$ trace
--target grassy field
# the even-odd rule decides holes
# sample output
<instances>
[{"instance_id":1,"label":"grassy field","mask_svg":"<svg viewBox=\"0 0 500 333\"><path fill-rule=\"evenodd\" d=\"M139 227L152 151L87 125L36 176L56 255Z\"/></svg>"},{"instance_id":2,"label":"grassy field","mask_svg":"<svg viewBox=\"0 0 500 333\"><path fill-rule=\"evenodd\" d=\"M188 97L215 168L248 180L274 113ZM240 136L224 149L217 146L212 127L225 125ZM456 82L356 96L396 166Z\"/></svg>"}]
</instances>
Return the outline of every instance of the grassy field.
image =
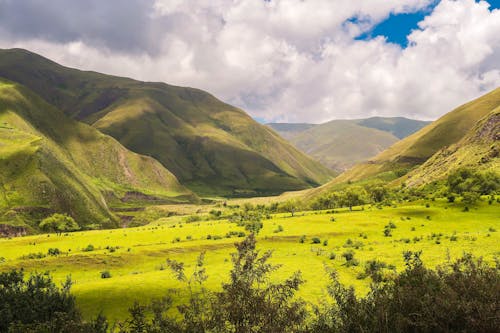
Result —
<instances>
[{"instance_id":1,"label":"grassy field","mask_svg":"<svg viewBox=\"0 0 500 333\"><path fill-rule=\"evenodd\" d=\"M275 250L272 261L283 265L274 277L283 278L300 269L306 282L298 294L313 303L322 297L327 282L324 265L330 265L338 270L342 282L356 287L359 293L365 292L370 282L369 278L360 279L358 275L364 271L364 263L374 258L400 269L404 266L402 255L404 250L421 251L424 262L431 267L470 252L492 262L500 253L500 222L500 205L497 201L490 205L485 201L466 212L461 204L451 204L444 201L421 201L380 208L370 206L356 207L354 211L344 210L296 213L293 218L288 214L277 214L266 220L258 238L258 248ZM182 288L164 264L167 257L186 263L188 273L200 251L206 251L206 263L209 276L208 287L215 289L227 278L230 265L229 253L234 252L233 244L242 238L225 236L229 232L237 233L244 230L228 220L187 222L187 216L173 216L160 219L144 227L80 232L63 235L48 234L9 239L0 239L0 271L23 267L27 271L49 272L59 281L63 281L69 274L74 282L73 291L85 316L89 317L103 311L112 321L124 317L129 306L136 300L146 303L151 297L161 297L170 288ZM360 265L348 267L342 254L351 249ZM47 255L49 248L58 248L63 254L32 259L38 253ZM394 224L390 237L384 236L385 225ZM103 279L100 273L107 270L112 274L111 278ZM320 244L313 244L313 237L320 238ZM93 251L86 251L90 244L94 247ZM385 274L391 274L391 269L386 269ZM335 259L331 259L332 252L336 254ZM184 296L179 292L179 300Z\"/></svg>"}]
</instances>

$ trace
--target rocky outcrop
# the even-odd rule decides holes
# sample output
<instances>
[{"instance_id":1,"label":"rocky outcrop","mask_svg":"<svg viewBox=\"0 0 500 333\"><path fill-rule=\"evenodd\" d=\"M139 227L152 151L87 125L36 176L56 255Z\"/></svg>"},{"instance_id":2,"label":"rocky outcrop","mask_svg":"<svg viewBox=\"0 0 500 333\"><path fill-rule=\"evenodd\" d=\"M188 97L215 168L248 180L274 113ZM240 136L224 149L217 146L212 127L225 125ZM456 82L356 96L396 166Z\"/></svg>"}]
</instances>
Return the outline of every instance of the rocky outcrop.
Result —
<instances>
[{"instance_id":1,"label":"rocky outcrop","mask_svg":"<svg viewBox=\"0 0 500 333\"><path fill-rule=\"evenodd\" d=\"M27 234L27 230L25 227L19 226L15 226L4 224L0 224L0 237L17 237L24 236Z\"/></svg>"}]
</instances>

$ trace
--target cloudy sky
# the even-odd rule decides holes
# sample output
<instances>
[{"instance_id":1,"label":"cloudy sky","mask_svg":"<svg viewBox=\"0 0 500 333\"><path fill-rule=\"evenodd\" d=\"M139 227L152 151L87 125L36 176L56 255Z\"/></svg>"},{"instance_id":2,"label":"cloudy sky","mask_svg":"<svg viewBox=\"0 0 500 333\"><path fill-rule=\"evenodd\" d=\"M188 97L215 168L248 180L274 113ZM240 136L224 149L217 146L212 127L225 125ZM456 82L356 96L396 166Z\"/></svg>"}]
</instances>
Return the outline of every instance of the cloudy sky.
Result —
<instances>
[{"instance_id":1,"label":"cloudy sky","mask_svg":"<svg viewBox=\"0 0 500 333\"><path fill-rule=\"evenodd\" d=\"M172 84L201 88L232 104L239 106L261 121L312 122L317 123L333 119L400 115L421 119L434 119L462 103L500 86L500 8L500 0L477 1L469 0L229 0L0 0L0 48L23 47L68 66L150 81L162 81Z\"/></svg>"}]
</instances>

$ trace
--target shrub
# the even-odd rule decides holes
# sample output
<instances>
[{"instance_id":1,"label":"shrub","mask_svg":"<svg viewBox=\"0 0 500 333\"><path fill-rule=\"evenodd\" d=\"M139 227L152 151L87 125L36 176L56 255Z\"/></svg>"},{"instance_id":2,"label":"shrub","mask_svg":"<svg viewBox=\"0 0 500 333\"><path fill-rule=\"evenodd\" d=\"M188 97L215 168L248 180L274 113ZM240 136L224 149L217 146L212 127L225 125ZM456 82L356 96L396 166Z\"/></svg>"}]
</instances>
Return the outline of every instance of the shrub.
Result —
<instances>
[{"instance_id":1,"label":"shrub","mask_svg":"<svg viewBox=\"0 0 500 333\"><path fill-rule=\"evenodd\" d=\"M46 218L40 222L39 227L43 230L49 232L56 232L59 234L63 232L75 231L80 229L78 225L74 219L66 214L62 214L56 213Z\"/></svg>"},{"instance_id":2,"label":"shrub","mask_svg":"<svg viewBox=\"0 0 500 333\"><path fill-rule=\"evenodd\" d=\"M303 235L299 238L299 243L304 243L306 239L306 237L307 236Z\"/></svg>"},{"instance_id":3,"label":"shrub","mask_svg":"<svg viewBox=\"0 0 500 333\"><path fill-rule=\"evenodd\" d=\"M328 246L328 240L324 240L323 242L323 246Z\"/></svg>"},{"instance_id":4,"label":"shrub","mask_svg":"<svg viewBox=\"0 0 500 333\"><path fill-rule=\"evenodd\" d=\"M48 255L53 256L57 256L61 254L61 251L57 248L49 248L48 251Z\"/></svg>"},{"instance_id":5,"label":"shrub","mask_svg":"<svg viewBox=\"0 0 500 333\"><path fill-rule=\"evenodd\" d=\"M104 279L111 278L112 276L110 272L106 270L106 271L101 272L101 278Z\"/></svg>"},{"instance_id":6,"label":"shrub","mask_svg":"<svg viewBox=\"0 0 500 333\"><path fill-rule=\"evenodd\" d=\"M321 242L320 238L316 237L313 237L311 243L314 244L320 244Z\"/></svg>"},{"instance_id":7,"label":"shrub","mask_svg":"<svg viewBox=\"0 0 500 333\"><path fill-rule=\"evenodd\" d=\"M334 252L330 252L329 257L330 260L335 260L336 258L336 254Z\"/></svg>"},{"instance_id":8,"label":"shrub","mask_svg":"<svg viewBox=\"0 0 500 333\"><path fill-rule=\"evenodd\" d=\"M87 252L95 251L93 250L95 249L94 246L92 244L88 244L86 248L82 249L82 251Z\"/></svg>"}]
</instances>

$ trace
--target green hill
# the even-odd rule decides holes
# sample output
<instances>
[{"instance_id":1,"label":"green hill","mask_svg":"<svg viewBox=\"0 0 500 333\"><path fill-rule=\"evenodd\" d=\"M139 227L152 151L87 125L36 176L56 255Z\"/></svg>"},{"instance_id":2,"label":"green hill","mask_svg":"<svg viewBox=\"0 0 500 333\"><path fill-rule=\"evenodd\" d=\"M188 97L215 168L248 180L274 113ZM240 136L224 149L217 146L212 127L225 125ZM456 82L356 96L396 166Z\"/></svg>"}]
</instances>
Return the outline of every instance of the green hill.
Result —
<instances>
[{"instance_id":1,"label":"green hill","mask_svg":"<svg viewBox=\"0 0 500 333\"><path fill-rule=\"evenodd\" d=\"M57 109L27 89L15 83L0 79L0 221L23 224L25 221L33 223L54 212L64 212L74 217L81 226L95 224L107 227L118 226L118 217L110 211L113 206L118 206L137 201L186 202L197 200L195 196L178 183L177 179L156 160L130 152L114 139L85 124L70 119Z\"/></svg>"},{"instance_id":2,"label":"green hill","mask_svg":"<svg viewBox=\"0 0 500 333\"><path fill-rule=\"evenodd\" d=\"M285 191L302 189L321 184L331 179L332 172L293 147L267 127L257 123L241 110L220 101L206 92L196 89L172 86L162 83L152 83L66 68L42 57L24 50L0 50L0 75L26 86L71 117L84 122L115 138L132 151L155 158L169 170L184 184L201 194L216 194L243 195L278 193Z\"/></svg>"},{"instance_id":3,"label":"green hill","mask_svg":"<svg viewBox=\"0 0 500 333\"><path fill-rule=\"evenodd\" d=\"M493 171L500 172L500 146L498 141L500 140L500 105L480 120L460 141L448 147L445 147L439 151L418 168L412 171L403 178L405 182L408 186L416 186L432 182L446 177L451 171L464 167L470 168L479 171Z\"/></svg>"},{"instance_id":4,"label":"green hill","mask_svg":"<svg viewBox=\"0 0 500 333\"><path fill-rule=\"evenodd\" d=\"M269 124L265 124L270 127L280 134L282 137L288 140L301 133L311 128L318 126L317 124L301 123L267 123Z\"/></svg>"},{"instance_id":5,"label":"green hill","mask_svg":"<svg viewBox=\"0 0 500 333\"><path fill-rule=\"evenodd\" d=\"M363 119L356 121L359 125L380 130L391 133L399 139L402 139L414 133L422 128L427 125L431 123L430 121L423 121L405 118L403 117L370 117L372 118Z\"/></svg>"},{"instance_id":6,"label":"green hill","mask_svg":"<svg viewBox=\"0 0 500 333\"><path fill-rule=\"evenodd\" d=\"M344 183L350 182L363 181L376 178L387 181L391 181L401 177L423 164L442 149L446 149L454 144L458 144L454 149L461 146L460 152L467 152L473 156L481 153L475 151L474 145L469 145L471 138L467 139L467 134L479 125L482 120L500 106L500 87L483 96L465 104L446 114L421 130L398 142L369 161L357 165L337 177L332 181L312 192L319 193ZM444 173L450 165L442 165L441 169ZM416 178L416 172L412 178ZM457 143L463 139L461 144ZM499 119L492 116L492 119ZM441 173L437 172L436 177ZM463 158L473 158L469 156Z\"/></svg>"},{"instance_id":7,"label":"green hill","mask_svg":"<svg viewBox=\"0 0 500 333\"><path fill-rule=\"evenodd\" d=\"M399 140L400 136L406 136L425 126L428 122L413 120L400 117L390 118L375 117L366 119L350 120L335 120L319 125L274 123L269 125L298 148L330 168L339 172L345 171L357 163L363 162L381 152Z\"/></svg>"}]
</instances>

